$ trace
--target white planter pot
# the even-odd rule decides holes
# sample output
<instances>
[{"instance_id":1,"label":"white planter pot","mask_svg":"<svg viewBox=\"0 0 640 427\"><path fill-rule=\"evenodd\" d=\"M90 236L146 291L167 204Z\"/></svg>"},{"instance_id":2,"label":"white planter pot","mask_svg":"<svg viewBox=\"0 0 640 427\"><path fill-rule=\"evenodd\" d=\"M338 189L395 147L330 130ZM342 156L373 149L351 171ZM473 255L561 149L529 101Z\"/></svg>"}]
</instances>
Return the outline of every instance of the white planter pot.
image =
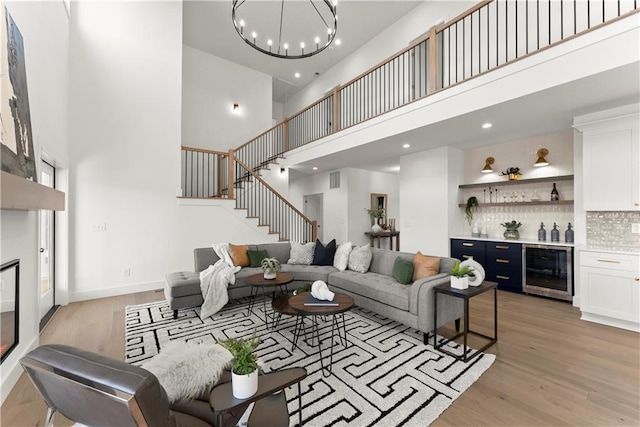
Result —
<instances>
[{"instance_id":1,"label":"white planter pot","mask_svg":"<svg viewBox=\"0 0 640 427\"><path fill-rule=\"evenodd\" d=\"M468 276L460 277L451 276L451 287L457 289L467 289L469 285L468 280Z\"/></svg>"},{"instance_id":2,"label":"white planter pot","mask_svg":"<svg viewBox=\"0 0 640 427\"><path fill-rule=\"evenodd\" d=\"M264 277L264 279L271 280L276 278L277 276L277 272L274 271L272 272L265 271L263 275Z\"/></svg>"},{"instance_id":3,"label":"white planter pot","mask_svg":"<svg viewBox=\"0 0 640 427\"><path fill-rule=\"evenodd\" d=\"M257 392L258 386L258 370L256 370L250 374L246 375L239 375L232 372L232 391L235 398L241 399L245 399L253 395Z\"/></svg>"},{"instance_id":4,"label":"white planter pot","mask_svg":"<svg viewBox=\"0 0 640 427\"><path fill-rule=\"evenodd\" d=\"M382 227L376 223L372 226L372 231L375 233L380 233L378 232L382 231Z\"/></svg>"}]
</instances>

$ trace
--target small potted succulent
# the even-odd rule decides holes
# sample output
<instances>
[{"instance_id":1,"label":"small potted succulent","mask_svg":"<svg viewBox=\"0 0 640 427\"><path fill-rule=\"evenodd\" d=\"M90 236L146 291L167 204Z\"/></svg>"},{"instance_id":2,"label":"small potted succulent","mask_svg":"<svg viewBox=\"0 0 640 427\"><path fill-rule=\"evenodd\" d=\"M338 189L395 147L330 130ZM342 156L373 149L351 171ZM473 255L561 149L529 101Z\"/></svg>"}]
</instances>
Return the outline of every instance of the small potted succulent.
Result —
<instances>
[{"instance_id":1,"label":"small potted succulent","mask_svg":"<svg viewBox=\"0 0 640 427\"><path fill-rule=\"evenodd\" d=\"M256 393L258 388L258 360L254 351L259 345L261 341L255 334L248 338L230 338L218 341L218 343L229 351L233 355L232 376L232 386L233 396L239 399L244 399L249 397Z\"/></svg>"},{"instance_id":2,"label":"small potted succulent","mask_svg":"<svg viewBox=\"0 0 640 427\"><path fill-rule=\"evenodd\" d=\"M264 278L268 280L274 279L277 277L277 273L281 271L281 265L277 258L264 258L261 262L261 268L263 272Z\"/></svg>"},{"instance_id":3,"label":"small potted succulent","mask_svg":"<svg viewBox=\"0 0 640 427\"><path fill-rule=\"evenodd\" d=\"M522 224L521 222L517 222L513 220L509 222L501 223L501 225L505 227L505 231L503 235L505 239L508 239L515 240L519 239L519 233L518 229Z\"/></svg>"},{"instance_id":4,"label":"small potted succulent","mask_svg":"<svg viewBox=\"0 0 640 427\"><path fill-rule=\"evenodd\" d=\"M457 260L455 266L451 270L451 287L457 289L467 289L469 285L469 276L472 270L466 266L460 266L460 262Z\"/></svg>"},{"instance_id":5,"label":"small potted succulent","mask_svg":"<svg viewBox=\"0 0 640 427\"><path fill-rule=\"evenodd\" d=\"M521 174L520 171L519 167L509 167L506 171L502 171L500 175L507 176L508 176L508 180L518 180Z\"/></svg>"}]
</instances>

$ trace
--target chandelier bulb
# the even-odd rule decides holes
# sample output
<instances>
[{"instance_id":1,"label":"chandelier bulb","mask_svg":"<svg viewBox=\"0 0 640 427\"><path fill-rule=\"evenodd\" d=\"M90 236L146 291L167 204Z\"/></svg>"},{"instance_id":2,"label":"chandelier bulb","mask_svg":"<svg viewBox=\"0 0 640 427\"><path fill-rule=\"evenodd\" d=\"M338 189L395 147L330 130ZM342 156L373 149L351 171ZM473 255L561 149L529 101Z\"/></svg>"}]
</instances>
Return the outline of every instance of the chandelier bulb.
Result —
<instances>
[{"instance_id":1,"label":"chandelier bulb","mask_svg":"<svg viewBox=\"0 0 640 427\"><path fill-rule=\"evenodd\" d=\"M242 35L243 31L245 24L244 20L241 20L239 24L240 24L240 32Z\"/></svg>"}]
</instances>

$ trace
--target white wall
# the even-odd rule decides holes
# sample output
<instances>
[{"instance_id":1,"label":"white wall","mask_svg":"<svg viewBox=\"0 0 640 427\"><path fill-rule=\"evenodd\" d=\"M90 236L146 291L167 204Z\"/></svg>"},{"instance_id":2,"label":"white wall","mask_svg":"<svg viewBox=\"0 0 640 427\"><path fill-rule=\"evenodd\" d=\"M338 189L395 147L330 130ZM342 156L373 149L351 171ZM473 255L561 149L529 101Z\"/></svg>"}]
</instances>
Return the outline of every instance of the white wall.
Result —
<instances>
[{"instance_id":1,"label":"white wall","mask_svg":"<svg viewBox=\"0 0 640 427\"><path fill-rule=\"evenodd\" d=\"M429 1L422 4L400 19L345 59L327 71L289 99L285 104L285 115L292 115L323 97L327 91L347 82L358 75L406 47L415 39L428 31L441 18L448 21L477 3L476 1Z\"/></svg>"},{"instance_id":2,"label":"white wall","mask_svg":"<svg viewBox=\"0 0 640 427\"><path fill-rule=\"evenodd\" d=\"M401 249L406 252L414 252L418 251L430 255L449 256L449 237L451 229L459 215L459 209L455 200L455 188L463 175L463 156L460 150L448 147L438 148L400 157L400 211L402 215L402 219L398 228L401 233Z\"/></svg>"},{"instance_id":3,"label":"white wall","mask_svg":"<svg viewBox=\"0 0 640 427\"><path fill-rule=\"evenodd\" d=\"M292 180L289 185L289 201L303 212L303 195L323 194L323 215L324 223L323 238L327 241L335 238L338 243L349 241L359 245L368 243L369 239L364 235L364 231L370 231L371 225L370 218L364 209L370 207L370 193L388 193L389 217L399 218L399 205L400 201L397 175L352 168L340 169L340 188L334 189L329 189L329 171L306 176Z\"/></svg>"},{"instance_id":4,"label":"white wall","mask_svg":"<svg viewBox=\"0 0 640 427\"><path fill-rule=\"evenodd\" d=\"M182 145L224 151L238 147L268 129L272 126L272 80L270 76L187 46L183 46L182 107ZM231 110L234 103L240 104L240 111L237 115Z\"/></svg>"},{"instance_id":5,"label":"white wall","mask_svg":"<svg viewBox=\"0 0 640 427\"><path fill-rule=\"evenodd\" d=\"M62 1L56 2L2 2L14 19L24 38L25 60L32 126L38 171L40 167L40 153L44 150L60 164L64 165L68 160L67 137L68 31L69 21ZM20 259L20 344L2 364L1 375L2 379L1 396L3 402L22 372L17 360L38 344L39 324L39 297L38 293L39 267L38 214L34 211L27 212L2 210L0 214L0 261L4 263L16 258Z\"/></svg>"}]
</instances>

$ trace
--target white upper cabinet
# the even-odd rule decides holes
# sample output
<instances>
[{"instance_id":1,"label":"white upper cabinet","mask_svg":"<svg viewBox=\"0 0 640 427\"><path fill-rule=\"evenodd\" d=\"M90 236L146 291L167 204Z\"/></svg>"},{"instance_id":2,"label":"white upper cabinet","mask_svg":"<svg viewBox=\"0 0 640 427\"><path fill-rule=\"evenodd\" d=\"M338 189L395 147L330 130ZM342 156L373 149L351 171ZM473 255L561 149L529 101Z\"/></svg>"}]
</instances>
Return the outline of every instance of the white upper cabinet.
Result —
<instances>
[{"instance_id":1,"label":"white upper cabinet","mask_svg":"<svg viewBox=\"0 0 640 427\"><path fill-rule=\"evenodd\" d=\"M609 118L580 123L576 123L575 128L582 133L583 153L583 183L584 211L621 211L640 210L640 116L637 112L613 118Z\"/></svg>"}]
</instances>

